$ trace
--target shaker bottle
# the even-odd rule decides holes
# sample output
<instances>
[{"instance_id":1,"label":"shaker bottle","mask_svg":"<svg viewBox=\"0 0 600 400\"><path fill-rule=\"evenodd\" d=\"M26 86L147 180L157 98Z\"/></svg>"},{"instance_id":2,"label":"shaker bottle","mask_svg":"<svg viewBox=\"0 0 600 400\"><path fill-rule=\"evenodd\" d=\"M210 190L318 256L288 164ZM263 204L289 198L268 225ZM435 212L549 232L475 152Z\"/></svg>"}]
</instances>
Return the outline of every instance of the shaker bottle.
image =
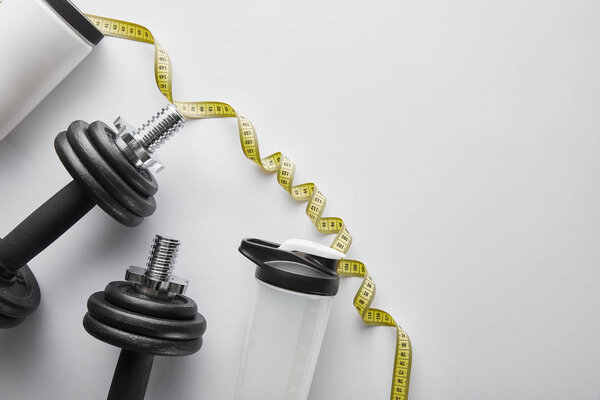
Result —
<instances>
[{"instance_id":1,"label":"shaker bottle","mask_svg":"<svg viewBox=\"0 0 600 400\"><path fill-rule=\"evenodd\" d=\"M92 50L103 37L102 33L68 0L1 0L0 5L0 50L3 60L0 64L0 78L2 82L0 97L0 140L10 133L18 123L28 115Z\"/></svg>"},{"instance_id":2,"label":"shaker bottle","mask_svg":"<svg viewBox=\"0 0 600 400\"><path fill-rule=\"evenodd\" d=\"M239 251L256 264L256 295L249 325L235 399L240 400L305 400L308 396L326 327L333 298L339 287L339 277L336 272L337 262L344 254L318 243L297 239L289 240L280 245L257 239L247 239L242 241Z\"/></svg>"}]
</instances>

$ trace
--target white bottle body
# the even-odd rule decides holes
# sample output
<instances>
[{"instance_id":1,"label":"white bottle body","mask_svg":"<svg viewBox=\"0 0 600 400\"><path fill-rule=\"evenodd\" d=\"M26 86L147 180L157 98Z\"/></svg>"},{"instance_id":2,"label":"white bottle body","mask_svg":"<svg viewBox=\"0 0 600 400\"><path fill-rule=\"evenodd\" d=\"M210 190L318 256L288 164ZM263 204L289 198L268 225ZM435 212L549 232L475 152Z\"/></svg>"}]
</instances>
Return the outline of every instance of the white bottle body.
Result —
<instances>
[{"instance_id":1,"label":"white bottle body","mask_svg":"<svg viewBox=\"0 0 600 400\"><path fill-rule=\"evenodd\" d=\"M246 339L241 369L235 396L235 400L306 400L308 396L330 312L333 296L323 296L311 295L285 290L257 280L256 296Z\"/></svg>"},{"instance_id":2,"label":"white bottle body","mask_svg":"<svg viewBox=\"0 0 600 400\"><path fill-rule=\"evenodd\" d=\"M6 136L92 51L93 45L87 41L65 21L43 0L4 0L0 5L0 47L4 61L0 65L0 76L2 80L2 89L0 93L0 141Z\"/></svg>"}]
</instances>

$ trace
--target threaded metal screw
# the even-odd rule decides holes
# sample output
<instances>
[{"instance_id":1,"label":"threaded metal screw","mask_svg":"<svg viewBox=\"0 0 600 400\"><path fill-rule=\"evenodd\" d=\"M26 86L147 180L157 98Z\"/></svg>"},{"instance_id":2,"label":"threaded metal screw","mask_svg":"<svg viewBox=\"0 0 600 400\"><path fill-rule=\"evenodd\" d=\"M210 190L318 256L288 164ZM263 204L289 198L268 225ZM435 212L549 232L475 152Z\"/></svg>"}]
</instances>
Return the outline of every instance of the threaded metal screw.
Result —
<instances>
[{"instance_id":1,"label":"threaded metal screw","mask_svg":"<svg viewBox=\"0 0 600 400\"><path fill-rule=\"evenodd\" d=\"M142 146L152 153L154 152L171 137L183 126L184 118L179 112L174 105L170 103L139 128L134 134L134 136Z\"/></svg>"},{"instance_id":2,"label":"threaded metal screw","mask_svg":"<svg viewBox=\"0 0 600 400\"><path fill-rule=\"evenodd\" d=\"M147 264L146 276L153 279L167 282L171 278L177 256L181 243L179 240L165 237L160 235L156 235L153 242L149 258Z\"/></svg>"},{"instance_id":3,"label":"threaded metal screw","mask_svg":"<svg viewBox=\"0 0 600 400\"><path fill-rule=\"evenodd\" d=\"M181 243L179 240L159 235L156 235L153 242L152 247L146 268L131 266L126 271L125 279L133 284L139 291L151 296L170 297L184 293L189 283L189 280L173 275L174 266Z\"/></svg>"},{"instance_id":4,"label":"threaded metal screw","mask_svg":"<svg viewBox=\"0 0 600 400\"><path fill-rule=\"evenodd\" d=\"M169 103L139 129L135 128L121 117L118 117L115 124L119 132L115 139L116 144L123 153L135 167L146 169L150 168L156 172L160 171L164 168L157 158L154 152L171 137L183 126L185 119L173 104Z\"/></svg>"}]
</instances>

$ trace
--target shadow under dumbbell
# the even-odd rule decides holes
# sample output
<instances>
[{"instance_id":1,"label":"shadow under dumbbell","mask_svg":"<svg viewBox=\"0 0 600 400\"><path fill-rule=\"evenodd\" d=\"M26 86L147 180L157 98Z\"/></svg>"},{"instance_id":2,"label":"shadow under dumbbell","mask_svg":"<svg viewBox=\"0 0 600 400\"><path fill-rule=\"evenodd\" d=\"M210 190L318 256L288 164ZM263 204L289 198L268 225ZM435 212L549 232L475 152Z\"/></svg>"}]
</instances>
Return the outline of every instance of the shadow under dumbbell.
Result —
<instances>
[{"instance_id":1,"label":"shadow under dumbbell","mask_svg":"<svg viewBox=\"0 0 600 400\"><path fill-rule=\"evenodd\" d=\"M175 358L163 357L159 357L155 360L154 369L152 373L155 376L161 376L160 380L156 379L152 381L149 387L149 393L151 393L153 398L157 399L170 397L175 393L180 392L182 385L192 382L197 382L199 378L199 372L197 368L197 361L193 357L179 357Z\"/></svg>"},{"instance_id":2,"label":"shadow under dumbbell","mask_svg":"<svg viewBox=\"0 0 600 400\"><path fill-rule=\"evenodd\" d=\"M43 345L44 328L43 330L44 320L40 316L27 319L24 323L13 329L7 330L0 330L0 369L0 374L5 382L10 380L13 374L22 375L29 369L37 365L40 354L40 350Z\"/></svg>"}]
</instances>

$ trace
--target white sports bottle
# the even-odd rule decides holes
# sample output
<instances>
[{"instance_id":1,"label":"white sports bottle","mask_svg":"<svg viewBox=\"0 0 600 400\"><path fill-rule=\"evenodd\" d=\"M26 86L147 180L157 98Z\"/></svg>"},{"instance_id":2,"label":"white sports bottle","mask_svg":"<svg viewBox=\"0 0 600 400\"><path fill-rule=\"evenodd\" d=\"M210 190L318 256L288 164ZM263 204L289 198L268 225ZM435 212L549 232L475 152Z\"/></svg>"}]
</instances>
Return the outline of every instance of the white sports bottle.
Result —
<instances>
[{"instance_id":1,"label":"white sports bottle","mask_svg":"<svg viewBox=\"0 0 600 400\"><path fill-rule=\"evenodd\" d=\"M240 400L307 400L326 327L333 298L339 287L339 277L336 272L337 262L344 254L320 244L303 240L289 240L280 245L256 239L245 239L241 244L240 251L256 264L256 295L247 335L235 399Z\"/></svg>"},{"instance_id":2,"label":"white sports bottle","mask_svg":"<svg viewBox=\"0 0 600 400\"><path fill-rule=\"evenodd\" d=\"M0 93L0 141L5 137L91 52L93 48L104 36L69 0L0 0L0 49L3 61L0 65L0 76L2 80L2 89Z\"/></svg>"}]
</instances>

